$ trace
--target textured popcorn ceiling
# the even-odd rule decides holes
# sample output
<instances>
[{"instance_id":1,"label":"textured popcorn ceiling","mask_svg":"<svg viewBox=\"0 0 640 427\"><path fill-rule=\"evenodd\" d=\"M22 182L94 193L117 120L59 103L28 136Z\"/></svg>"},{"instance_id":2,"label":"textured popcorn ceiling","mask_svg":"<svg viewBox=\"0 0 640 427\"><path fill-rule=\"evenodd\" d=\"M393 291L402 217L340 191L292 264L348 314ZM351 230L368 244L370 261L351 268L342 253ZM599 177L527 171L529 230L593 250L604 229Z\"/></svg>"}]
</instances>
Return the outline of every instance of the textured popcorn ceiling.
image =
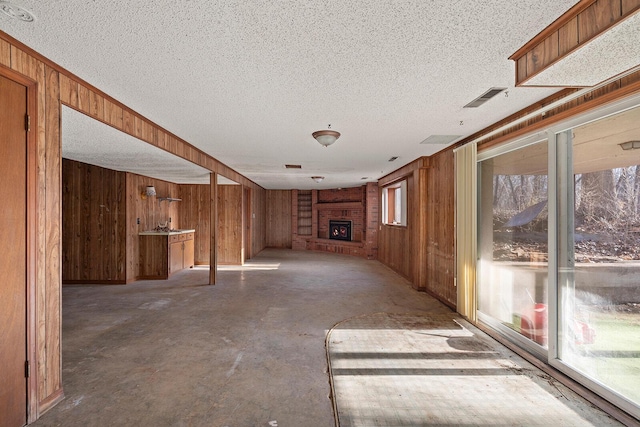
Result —
<instances>
[{"instance_id":1,"label":"textured popcorn ceiling","mask_svg":"<svg viewBox=\"0 0 640 427\"><path fill-rule=\"evenodd\" d=\"M467 136L548 95L558 89L514 88L514 64L506 58L577 2L573 0L453 0L414 1L350 0L262 1L156 0L152 1L11 0L36 15L35 23L25 23L0 14L0 29L268 189L349 187L372 181L413 160L444 148L442 144L419 144L431 135L458 135ZM78 128L76 146L89 160L108 157L106 153L97 154L91 142L100 131L86 135ZM322 148L310 135L330 124L343 135L332 147ZM501 94L475 110L461 108L491 87L508 87L508 94ZM73 124L63 128L63 144L66 148ZM320 185L310 180L313 174L327 177ZM301 170L286 170L283 164L302 164ZM393 156L400 157L393 164L386 161Z\"/></svg>"},{"instance_id":2,"label":"textured popcorn ceiling","mask_svg":"<svg viewBox=\"0 0 640 427\"><path fill-rule=\"evenodd\" d=\"M69 159L119 171L131 172L150 177L181 184L210 184L210 174L208 170L176 156L95 120L73 109L63 106L62 119L62 127L64 135L63 157ZM235 182L220 177L218 181L222 184L235 184Z\"/></svg>"}]
</instances>

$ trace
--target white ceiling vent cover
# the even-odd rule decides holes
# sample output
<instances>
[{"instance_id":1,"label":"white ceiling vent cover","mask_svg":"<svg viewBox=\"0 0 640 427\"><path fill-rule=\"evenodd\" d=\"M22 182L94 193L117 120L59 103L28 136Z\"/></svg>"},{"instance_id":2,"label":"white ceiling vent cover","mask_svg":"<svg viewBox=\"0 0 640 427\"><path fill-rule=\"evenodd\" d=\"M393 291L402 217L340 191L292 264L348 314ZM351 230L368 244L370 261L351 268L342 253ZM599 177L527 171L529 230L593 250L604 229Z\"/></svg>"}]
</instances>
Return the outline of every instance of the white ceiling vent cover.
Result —
<instances>
[{"instance_id":1,"label":"white ceiling vent cover","mask_svg":"<svg viewBox=\"0 0 640 427\"><path fill-rule=\"evenodd\" d=\"M453 142L463 135L431 135L419 144L438 145L444 145L449 144Z\"/></svg>"},{"instance_id":2,"label":"white ceiling vent cover","mask_svg":"<svg viewBox=\"0 0 640 427\"><path fill-rule=\"evenodd\" d=\"M464 106L464 108L476 108L480 106L486 102L508 88L493 87L480 96Z\"/></svg>"}]
</instances>

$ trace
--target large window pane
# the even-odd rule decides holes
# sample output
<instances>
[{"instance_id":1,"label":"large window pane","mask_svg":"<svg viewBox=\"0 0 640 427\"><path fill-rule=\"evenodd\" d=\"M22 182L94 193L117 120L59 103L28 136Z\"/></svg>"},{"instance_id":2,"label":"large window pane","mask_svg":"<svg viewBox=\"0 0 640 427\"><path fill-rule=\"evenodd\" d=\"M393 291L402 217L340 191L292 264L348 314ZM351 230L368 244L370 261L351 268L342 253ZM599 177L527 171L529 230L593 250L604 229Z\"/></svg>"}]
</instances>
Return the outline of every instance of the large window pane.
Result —
<instances>
[{"instance_id":1,"label":"large window pane","mask_svg":"<svg viewBox=\"0 0 640 427\"><path fill-rule=\"evenodd\" d=\"M479 261L478 310L519 334L544 347L547 343L548 230L547 221L548 173L548 143L544 141L479 162L479 225L478 229L479 239L478 255Z\"/></svg>"},{"instance_id":2,"label":"large window pane","mask_svg":"<svg viewBox=\"0 0 640 427\"><path fill-rule=\"evenodd\" d=\"M575 370L623 396L637 405L640 401L640 291L640 148L640 124L640 107L601 120L584 125L558 136L558 169L566 171L559 174L559 249L559 276L559 358Z\"/></svg>"}]
</instances>

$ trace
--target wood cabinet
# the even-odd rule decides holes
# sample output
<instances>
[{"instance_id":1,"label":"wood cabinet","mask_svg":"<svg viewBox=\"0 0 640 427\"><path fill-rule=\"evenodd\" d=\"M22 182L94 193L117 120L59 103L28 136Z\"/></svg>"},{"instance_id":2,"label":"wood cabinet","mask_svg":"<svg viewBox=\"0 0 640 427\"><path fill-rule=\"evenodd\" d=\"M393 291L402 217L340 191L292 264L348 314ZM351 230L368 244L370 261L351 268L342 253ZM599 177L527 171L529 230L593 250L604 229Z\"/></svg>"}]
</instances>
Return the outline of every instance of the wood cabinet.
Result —
<instances>
[{"instance_id":1,"label":"wood cabinet","mask_svg":"<svg viewBox=\"0 0 640 427\"><path fill-rule=\"evenodd\" d=\"M193 267L194 263L194 231L179 233L141 233L139 237L140 241L140 279L166 279L172 274L177 272L183 269Z\"/></svg>"}]
</instances>

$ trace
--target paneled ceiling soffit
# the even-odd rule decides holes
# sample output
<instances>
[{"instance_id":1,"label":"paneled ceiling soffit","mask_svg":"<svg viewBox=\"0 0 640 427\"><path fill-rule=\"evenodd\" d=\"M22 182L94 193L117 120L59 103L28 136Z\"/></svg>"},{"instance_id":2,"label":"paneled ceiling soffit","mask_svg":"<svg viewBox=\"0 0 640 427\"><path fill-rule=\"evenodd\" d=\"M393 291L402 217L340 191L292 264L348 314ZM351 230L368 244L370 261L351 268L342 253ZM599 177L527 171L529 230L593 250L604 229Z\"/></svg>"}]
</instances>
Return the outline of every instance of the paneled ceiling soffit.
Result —
<instances>
[{"instance_id":1,"label":"paneled ceiling soffit","mask_svg":"<svg viewBox=\"0 0 640 427\"><path fill-rule=\"evenodd\" d=\"M590 87L616 76L640 69L640 0L582 0L553 23L508 58L516 63L516 86L559 87Z\"/></svg>"}]
</instances>

